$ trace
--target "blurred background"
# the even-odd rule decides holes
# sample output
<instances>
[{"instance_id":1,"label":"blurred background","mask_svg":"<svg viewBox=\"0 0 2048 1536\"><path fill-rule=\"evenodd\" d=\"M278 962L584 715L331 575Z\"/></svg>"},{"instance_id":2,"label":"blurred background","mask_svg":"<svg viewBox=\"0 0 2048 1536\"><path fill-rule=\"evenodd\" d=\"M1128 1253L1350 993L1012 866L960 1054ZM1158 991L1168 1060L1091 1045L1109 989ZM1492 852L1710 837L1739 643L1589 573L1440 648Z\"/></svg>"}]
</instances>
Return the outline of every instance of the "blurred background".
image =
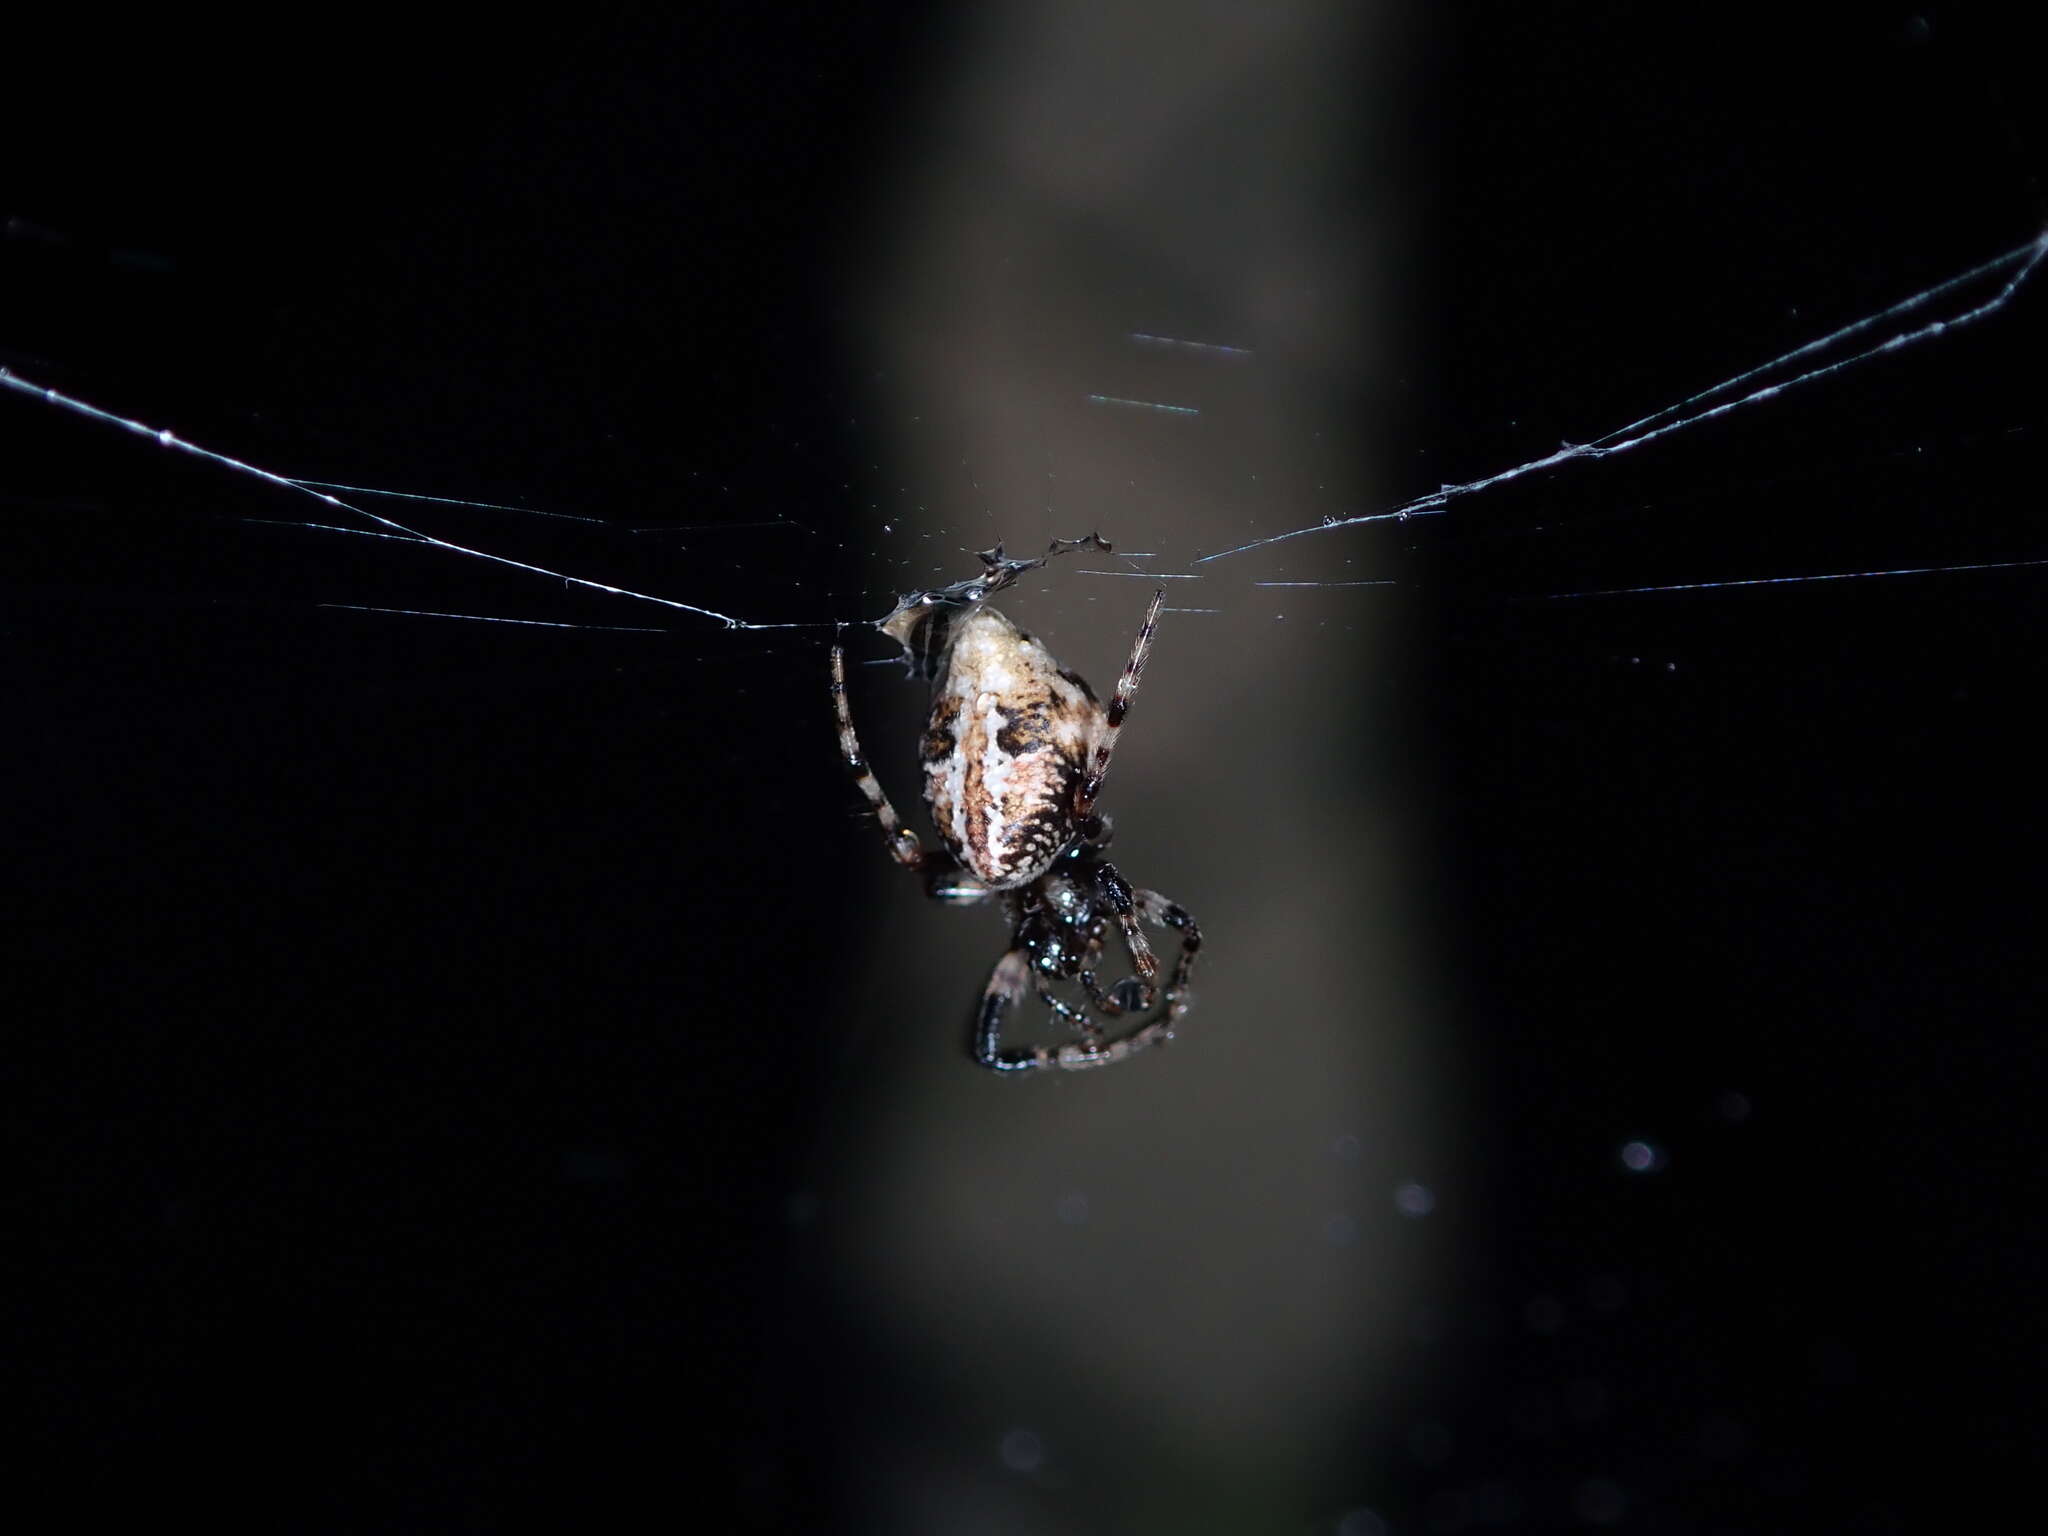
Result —
<instances>
[{"instance_id":1,"label":"blurred background","mask_svg":"<svg viewBox=\"0 0 2048 1536\"><path fill-rule=\"evenodd\" d=\"M495 1529L674 1517L734 1529L905 1532L1905 1531L2027 1491L2037 1379L2040 786L2025 723L2040 692L2041 293L1971 328L1627 456L1529 477L1427 519L1319 529L1589 439L2028 241L2044 224L2037 39L1994 8L1258 7L1023 4L811 18L711 5L685 19L626 9L448 32L395 12L269 34L184 17L20 36L0 247L0 367L280 473L470 502L372 504L444 539L777 628L741 628L387 540L310 529L334 510L12 394L1 396L15 955L4 1123L14 1314L7 1471L90 1518L200 1507L231 1529ZM1068 555L1002 605L1104 690L1163 572L1171 602L1108 789L1121 869L1193 910L1207 935L1194 1010L1173 1049L1073 1080L998 1081L966 1063L967 1014L1007 935L992 914L932 907L893 865L836 760L822 675L832 629L975 570L973 550L1101 531L1119 556ZM855 716L885 785L911 811L924 691L852 629Z\"/></svg>"}]
</instances>

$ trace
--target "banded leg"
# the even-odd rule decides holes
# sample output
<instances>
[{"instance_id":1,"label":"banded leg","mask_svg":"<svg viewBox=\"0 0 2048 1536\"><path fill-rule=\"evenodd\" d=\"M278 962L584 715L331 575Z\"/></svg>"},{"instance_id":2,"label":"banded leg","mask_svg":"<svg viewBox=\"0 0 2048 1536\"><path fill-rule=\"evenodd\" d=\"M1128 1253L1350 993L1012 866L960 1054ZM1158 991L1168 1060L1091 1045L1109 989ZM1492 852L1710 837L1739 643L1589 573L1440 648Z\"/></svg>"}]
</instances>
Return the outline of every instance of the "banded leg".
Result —
<instances>
[{"instance_id":1,"label":"banded leg","mask_svg":"<svg viewBox=\"0 0 2048 1536\"><path fill-rule=\"evenodd\" d=\"M970 1049L974 1060L983 1067L1002 1073L1054 1067L1053 1052L1043 1047L1004 1050L999 1042L1004 1018L1030 988L1031 968L1027 951L1020 946L1005 953L993 969L976 1014Z\"/></svg>"},{"instance_id":2,"label":"banded leg","mask_svg":"<svg viewBox=\"0 0 2048 1536\"><path fill-rule=\"evenodd\" d=\"M934 856L927 852L916 832L903 823L862 754L846 694L843 649L836 645L831 649L830 685L843 761L875 812L894 860L910 869L930 874L934 866Z\"/></svg>"},{"instance_id":3,"label":"banded leg","mask_svg":"<svg viewBox=\"0 0 2048 1536\"><path fill-rule=\"evenodd\" d=\"M1037 1070L1075 1070L1106 1065L1123 1059L1152 1040L1138 1041L1144 1030L1128 1039L1103 1044L1085 1040L1055 1048L1043 1046L1004 1049L1001 1044L1001 1029L1008 1012L1031 988L1032 973L1027 952L1021 946L1006 953L993 970L976 1017L970 1052L978 1065L1003 1073Z\"/></svg>"},{"instance_id":4,"label":"banded leg","mask_svg":"<svg viewBox=\"0 0 2048 1536\"><path fill-rule=\"evenodd\" d=\"M1103 1037L1103 1027L1083 1009L1069 1004L1055 993L1050 982L1037 967L1030 967L1029 972L1033 988L1040 1002L1056 1015L1066 1021L1085 1043L1100 1045Z\"/></svg>"},{"instance_id":5,"label":"banded leg","mask_svg":"<svg viewBox=\"0 0 2048 1536\"><path fill-rule=\"evenodd\" d=\"M1104 861L1096 866L1095 881L1098 893L1117 917L1126 948L1137 977L1148 983L1158 970L1157 961L1139 925L1138 915L1134 908L1133 890L1111 863ZM1150 1006L1149 987L1146 1006Z\"/></svg>"},{"instance_id":6,"label":"banded leg","mask_svg":"<svg viewBox=\"0 0 2048 1536\"><path fill-rule=\"evenodd\" d=\"M1106 729L1076 796L1074 814L1077 821L1090 816L1103 785L1115 745L1151 649L1157 621L1163 606L1165 588L1155 592L1132 651L1105 712Z\"/></svg>"},{"instance_id":7,"label":"banded leg","mask_svg":"<svg viewBox=\"0 0 2048 1536\"><path fill-rule=\"evenodd\" d=\"M1164 994L1164 1006L1155 1019L1125 1036L1106 1042L1094 1037L1057 1047L1002 1048L1000 1031L1009 1012L1032 988L1034 978L1027 951L1021 946L1006 953L993 969L975 1020L971 1053L979 1065L1002 1073L1037 1069L1080 1070L1116 1064L1150 1047L1171 1041L1177 1024L1190 1006L1187 988L1201 944L1200 930L1193 916L1155 891L1137 890L1133 904L1145 920L1181 933L1182 947ZM1091 985L1087 987L1093 997L1103 995Z\"/></svg>"},{"instance_id":8,"label":"banded leg","mask_svg":"<svg viewBox=\"0 0 2048 1536\"><path fill-rule=\"evenodd\" d=\"M1187 985L1202 942L1198 925L1190 914L1155 891L1137 890L1134 903L1142 918L1158 927L1175 929L1182 937L1182 947L1165 990L1162 1018L1170 1030L1188 1010ZM1103 991L1092 969L1083 969L1079 979L1094 1008L1110 1016L1141 1013L1154 1006L1155 996L1152 987L1132 976Z\"/></svg>"},{"instance_id":9,"label":"banded leg","mask_svg":"<svg viewBox=\"0 0 2048 1536\"><path fill-rule=\"evenodd\" d=\"M1172 975L1165 988L1163 1023L1169 1035L1191 1004L1186 992L1202 943L1199 926L1191 914L1156 891L1142 889L1136 892L1136 906L1143 917L1156 926L1172 928L1181 935L1181 947Z\"/></svg>"}]
</instances>

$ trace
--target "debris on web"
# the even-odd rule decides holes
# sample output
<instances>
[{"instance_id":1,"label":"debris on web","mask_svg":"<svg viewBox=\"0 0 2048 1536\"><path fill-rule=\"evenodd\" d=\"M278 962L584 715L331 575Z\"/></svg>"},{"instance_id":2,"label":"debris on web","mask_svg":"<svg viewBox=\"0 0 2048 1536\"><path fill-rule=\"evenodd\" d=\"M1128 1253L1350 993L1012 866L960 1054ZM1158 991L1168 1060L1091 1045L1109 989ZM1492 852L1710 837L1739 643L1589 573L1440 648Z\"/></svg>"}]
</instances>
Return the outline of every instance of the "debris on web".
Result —
<instances>
[{"instance_id":1,"label":"debris on web","mask_svg":"<svg viewBox=\"0 0 2048 1536\"><path fill-rule=\"evenodd\" d=\"M901 595L892 611L872 625L904 647L904 658L913 675L929 677L956 614L976 606L1015 583L1022 574L1045 566L1050 560L1073 550L1087 548L1111 555L1115 552L1111 544L1096 532L1074 539L1053 538L1045 554L1029 560L1007 557L1002 543L976 554L983 567L982 575L934 589L927 589Z\"/></svg>"}]
</instances>

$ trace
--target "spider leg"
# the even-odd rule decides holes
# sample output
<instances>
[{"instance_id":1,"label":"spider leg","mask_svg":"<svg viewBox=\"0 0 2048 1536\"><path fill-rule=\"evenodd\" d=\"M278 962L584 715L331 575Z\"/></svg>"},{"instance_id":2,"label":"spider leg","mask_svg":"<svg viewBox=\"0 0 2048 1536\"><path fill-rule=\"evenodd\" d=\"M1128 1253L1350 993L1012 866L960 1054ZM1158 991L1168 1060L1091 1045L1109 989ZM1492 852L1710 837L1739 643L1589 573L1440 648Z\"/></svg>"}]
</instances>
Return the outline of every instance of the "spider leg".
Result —
<instances>
[{"instance_id":1,"label":"spider leg","mask_svg":"<svg viewBox=\"0 0 2048 1536\"><path fill-rule=\"evenodd\" d=\"M1165 988L1162 1022L1168 1035L1189 1007L1188 986L1202 942L1199 926L1191 914L1156 891L1141 889L1135 893L1135 904L1146 921L1176 930L1181 935L1181 947L1172 975Z\"/></svg>"},{"instance_id":2,"label":"spider leg","mask_svg":"<svg viewBox=\"0 0 2048 1536\"><path fill-rule=\"evenodd\" d=\"M1187 994L1188 984L1201 944L1200 929L1191 915L1155 891L1139 890L1134 893L1134 905L1141 917L1155 926L1175 929L1182 935L1182 948L1165 989L1162 1020L1169 1034L1190 1006ZM1099 984L1091 966L1097 954L1091 946L1089 966L1083 969L1079 979L1094 1008L1110 1016L1148 1011L1156 999L1150 984L1143 985L1136 999L1127 1000L1118 994L1135 983L1132 978L1105 992Z\"/></svg>"},{"instance_id":3,"label":"spider leg","mask_svg":"<svg viewBox=\"0 0 2048 1536\"><path fill-rule=\"evenodd\" d=\"M1040 1001L1051 1011L1065 1020L1087 1042L1099 1047L1102 1042L1102 1026L1088 1015L1086 1011L1067 1003L1054 993L1049 982L1038 968L1032 966L1030 973L1033 988Z\"/></svg>"},{"instance_id":4,"label":"spider leg","mask_svg":"<svg viewBox=\"0 0 2048 1536\"><path fill-rule=\"evenodd\" d=\"M1140 979L1148 982L1157 973L1158 963L1140 927L1132 888L1111 863L1103 861L1095 866L1094 878L1097 891L1117 918L1135 973Z\"/></svg>"},{"instance_id":5,"label":"spider leg","mask_svg":"<svg viewBox=\"0 0 2048 1536\"><path fill-rule=\"evenodd\" d=\"M1157 621L1163 606L1165 589L1155 592L1129 658L1104 715L1106 728L1093 756L1088 773L1076 793L1074 815L1078 822L1093 815L1093 806L1101 791L1116 743L1151 649Z\"/></svg>"},{"instance_id":6,"label":"spider leg","mask_svg":"<svg viewBox=\"0 0 2048 1536\"><path fill-rule=\"evenodd\" d=\"M1105 992L1099 984L1096 968L1099 963L1104 943L1103 935L1099 932L1091 937L1078 974L1078 980L1092 1008L1108 1017L1120 1017L1128 1013L1146 1011L1153 1001L1149 987L1131 977ZM1137 995L1127 1004L1125 1000L1127 987L1137 987Z\"/></svg>"},{"instance_id":7,"label":"spider leg","mask_svg":"<svg viewBox=\"0 0 2048 1536\"><path fill-rule=\"evenodd\" d=\"M1032 981L1028 952L1019 945L1004 954L993 969L976 1015L970 1051L975 1061L983 1067L1003 1073L1057 1066L1054 1053L1044 1047L1003 1049L1000 1044L1001 1029L1007 1012L1024 996Z\"/></svg>"},{"instance_id":8,"label":"spider leg","mask_svg":"<svg viewBox=\"0 0 2048 1536\"><path fill-rule=\"evenodd\" d=\"M1081 1041L1054 1048L1002 1048L1001 1029L1010 1010L1036 983L1027 950L1021 945L1008 951L993 969L975 1020L971 1054L981 1066L1004 1072L1038 1069L1081 1070L1115 1064L1150 1047L1168 1042L1191 1003L1186 991L1202 941L1198 925L1188 912L1155 891L1141 890L1132 893L1132 906L1144 920L1180 933L1183 945L1164 993L1164 1007L1152 1021L1118 1039L1103 1041L1098 1031L1088 1030ZM1084 972L1083 987L1098 1004L1111 1001L1093 985L1092 975ZM1038 995L1071 1021L1074 1012L1047 996L1041 984ZM1111 1005L1104 1012L1128 1012L1120 1005ZM1091 956L1100 945L1090 943Z\"/></svg>"},{"instance_id":9,"label":"spider leg","mask_svg":"<svg viewBox=\"0 0 2048 1536\"><path fill-rule=\"evenodd\" d=\"M976 1016L971 1055L980 1066L999 1072L1014 1072L1038 1069L1077 1070L1108 1065L1123 1059L1162 1037L1163 1023L1135 1033L1126 1039L1104 1043L1086 1040L1059 1047L1003 1048L999 1042L1004 1017L1031 985L1031 969L1027 952L1020 946L1007 952L994 968Z\"/></svg>"},{"instance_id":10,"label":"spider leg","mask_svg":"<svg viewBox=\"0 0 2048 1536\"><path fill-rule=\"evenodd\" d=\"M934 867L934 856L927 852L916 832L903 823L862 754L846 693L843 648L836 645L831 648L830 685L843 761L875 812L894 860L911 870L930 873ZM959 897L940 895L940 899L953 900Z\"/></svg>"}]
</instances>

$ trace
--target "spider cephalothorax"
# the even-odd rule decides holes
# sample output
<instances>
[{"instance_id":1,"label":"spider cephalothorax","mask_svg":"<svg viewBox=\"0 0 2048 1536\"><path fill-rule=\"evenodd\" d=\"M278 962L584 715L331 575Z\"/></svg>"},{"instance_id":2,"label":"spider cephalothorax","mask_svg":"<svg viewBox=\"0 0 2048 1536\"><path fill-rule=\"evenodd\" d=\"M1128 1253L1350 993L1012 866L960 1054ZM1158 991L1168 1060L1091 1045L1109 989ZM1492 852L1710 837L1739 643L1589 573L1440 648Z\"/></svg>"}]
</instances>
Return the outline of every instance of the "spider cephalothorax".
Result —
<instances>
[{"instance_id":1,"label":"spider cephalothorax","mask_svg":"<svg viewBox=\"0 0 2048 1536\"><path fill-rule=\"evenodd\" d=\"M1080 674L1061 668L1047 648L986 603L989 597L1053 555L1080 546L1110 549L1094 535L1052 544L1047 556L1031 561L1005 560L1001 546L982 554L984 575L946 588L907 595L877 627L901 642L914 672L933 681L933 704L922 744L926 802L946 852L932 852L902 823L861 753L846 696L843 651L831 651L832 688L843 756L878 816L894 859L924 875L932 898L961 906L1000 898L1013 924L1011 946L996 964L977 1012L971 1047L976 1062L997 1071L1103 1066L1167 1039L1188 1007L1187 984L1202 939L1187 912L1153 891L1132 888L1105 857L1112 829L1094 807L1149 651L1165 593L1156 592L1111 701L1103 707ZM1028 988L1079 1033L1079 1041L1059 1047L1002 1047L1004 1016ZM1182 949L1161 995L1152 983L1159 969L1140 921L1179 931ZM1104 988L1096 973L1113 923L1134 974ZM1064 1001L1051 987L1055 980L1079 984L1081 1001ZM1138 1026L1110 1040L1099 1017Z\"/></svg>"}]
</instances>

